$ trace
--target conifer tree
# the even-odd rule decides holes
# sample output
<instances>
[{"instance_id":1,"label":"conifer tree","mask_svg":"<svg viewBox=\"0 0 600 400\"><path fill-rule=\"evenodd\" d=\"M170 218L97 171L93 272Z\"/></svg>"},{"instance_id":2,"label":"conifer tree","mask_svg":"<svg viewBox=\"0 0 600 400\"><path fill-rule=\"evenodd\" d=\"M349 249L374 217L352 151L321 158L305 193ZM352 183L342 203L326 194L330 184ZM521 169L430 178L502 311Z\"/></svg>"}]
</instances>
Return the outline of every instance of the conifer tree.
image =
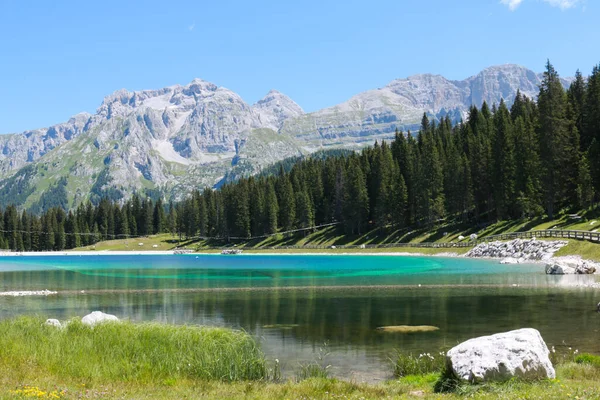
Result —
<instances>
[{"instance_id":1,"label":"conifer tree","mask_svg":"<svg viewBox=\"0 0 600 400\"><path fill-rule=\"evenodd\" d=\"M278 220L279 208L275 191L273 184L268 181L266 190L265 207L265 216L266 216L264 224L266 234L273 234L277 232L278 226Z\"/></svg>"},{"instance_id":2,"label":"conifer tree","mask_svg":"<svg viewBox=\"0 0 600 400\"><path fill-rule=\"evenodd\" d=\"M42 250L42 243L40 239L41 232L42 230L42 226L39 218L35 216L32 218L31 227L32 225L31 232L31 246L33 251L38 251Z\"/></svg>"},{"instance_id":3,"label":"conifer tree","mask_svg":"<svg viewBox=\"0 0 600 400\"><path fill-rule=\"evenodd\" d=\"M590 165L587 158L585 154L581 158L579 165L579 171L577 189L577 194L578 206L583 209L587 209L592 205L594 197L594 190L591 176Z\"/></svg>"},{"instance_id":4,"label":"conifer tree","mask_svg":"<svg viewBox=\"0 0 600 400\"><path fill-rule=\"evenodd\" d=\"M542 172L542 180L546 212L549 218L554 218L555 209L560 206L564 199L568 176L566 176L564 151L569 147L569 122L566 116L566 96L558 74L552 65L548 60L540 88L538 101L539 113L539 127L540 149Z\"/></svg>"},{"instance_id":5,"label":"conifer tree","mask_svg":"<svg viewBox=\"0 0 600 400\"><path fill-rule=\"evenodd\" d=\"M296 213L298 220L297 227L301 229L309 228L314 226L314 212L312 202L310 197L307 191L301 189L300 191L296 192L295 197L296 195L295 201L297 209Z\"/></svg>"},{"instance_id":6,"label":"conifer tree","mask_svg":"<svg viewBox=\"0 0 600 400\"><path fill-rule=\"evenodd\" d=\"M494 116L494 123L495 129L492 144L493 151L492 155L493 165L493 182L496 211L496 215L499 220L503 220L515 215L515 208L513 203L515 198L515 181L516 169L514 151L514 139L512 121L508 109L502 99L498 110Z\"/></svg>"},{"instance_id":7,"label":"conifer tree","mask_svg":"<svg viewBox=\"0 0 600 400\"><path fill-rule=\"evenodd\" d=\"M349 159L349 163L345 188L346 188L343 205L344 211L344 220L347 233L352 234L360 234L364 233L367 227L369 214L369 204L368 191L363 173L357 158L354 157Z\"/></svg>"},{"instance_id":8,"label":"conifer tree","mask_svg":"<svg viewBox=\"0 0 600 400\"><path fill-rule=\"evenodd\" d=\"M280 216L279 219L283 230L286 231L293 229L296 218L295 211L296 211L295 196L291 183L288 177L284 175L279 177L279 188L278 199Z\"/></svg>"},{"instance_id":9,"label":"conifer tree","mask_svg":"<svg viewBox=\"0 0 600 400\"><path fill-rule=\"evenodd\" d=\"M154 206L153 215L153 233L156 234L164 232L165 224L165 212L162 200L160 197L156 202Z\"/></svg>"},{"instance_id":10,"label":"conifer tree","mask_svg":"<svg viewBox=\"0 0 600 400\"><path fill-rule=\"evenodd\" d=\"M392 193L390 201L391 203L391 214L393 227L400 228L405 226L406 221L407 201L408 197L407 188L402 174L398 165L394 163L392 173Z\"/></svg>"}]
</instances>

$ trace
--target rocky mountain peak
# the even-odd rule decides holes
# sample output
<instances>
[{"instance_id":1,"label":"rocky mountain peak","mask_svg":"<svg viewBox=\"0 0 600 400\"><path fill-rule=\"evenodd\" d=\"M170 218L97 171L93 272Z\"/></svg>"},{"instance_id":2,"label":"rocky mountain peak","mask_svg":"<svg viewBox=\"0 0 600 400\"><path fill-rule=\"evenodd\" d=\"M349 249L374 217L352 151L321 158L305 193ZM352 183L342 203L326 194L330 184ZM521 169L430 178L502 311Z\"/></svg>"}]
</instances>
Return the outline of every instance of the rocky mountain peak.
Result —
<instances>
[{"instance_id":1,"label":"rocky mountain peak","mask_svg":"<svg viewBox=\"0 0 600 400\"><path fill-rule=\"evenodd\" d=\"M253 111L257 114L260 124L270 128L274 130L278 130L286 120L297 117L304 114L304 110L288 96L276 90L270 90L265 97L264 97L252 106Z\"/></svg>"}]
</instances>

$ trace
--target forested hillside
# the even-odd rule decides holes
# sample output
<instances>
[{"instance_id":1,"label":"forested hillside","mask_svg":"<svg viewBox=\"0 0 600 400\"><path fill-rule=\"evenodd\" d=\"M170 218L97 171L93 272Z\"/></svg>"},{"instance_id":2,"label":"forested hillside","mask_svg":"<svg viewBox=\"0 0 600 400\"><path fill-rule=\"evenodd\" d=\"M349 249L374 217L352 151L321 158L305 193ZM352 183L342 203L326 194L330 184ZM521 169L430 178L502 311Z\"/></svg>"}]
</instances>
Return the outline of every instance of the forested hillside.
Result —
<instances>
[{"instance_id":1,"label":"forested hillside","mask_svg":"<svg viewBox=\"0 0 600 400\"><path fill-rule=\"evenodd\" d=\"M594 206L600 192L600 67L596 65L587 80L578 72L572 86L566 92L552 64L547 63L537 102L518 93L510 110L503 100L497 105L470 108L467 120L454 126L448 117L436 123L423 116L419 134L399 132L391 143L382 142L360 152L325 158L315 157L299 161L288 171L281 166L280 173L247 178L223 186L218 190L194 191L187 200L165 207L161 200L141 199L137 195L121 206L104 199L95 207L88 203L67 214L61 208L54 208L40 217L8 207L3 213L0 242L2 247L20 250L64 249L90 244L102 239L167 232L188 237L248 238L336 222L340 222L346 234L359 234L376 227L391 226L396 229L432 225L441 220L481 221L502 220L547 215L552 218L557 211L567 208L582 209Z\"/></svg>"}]
</instances>

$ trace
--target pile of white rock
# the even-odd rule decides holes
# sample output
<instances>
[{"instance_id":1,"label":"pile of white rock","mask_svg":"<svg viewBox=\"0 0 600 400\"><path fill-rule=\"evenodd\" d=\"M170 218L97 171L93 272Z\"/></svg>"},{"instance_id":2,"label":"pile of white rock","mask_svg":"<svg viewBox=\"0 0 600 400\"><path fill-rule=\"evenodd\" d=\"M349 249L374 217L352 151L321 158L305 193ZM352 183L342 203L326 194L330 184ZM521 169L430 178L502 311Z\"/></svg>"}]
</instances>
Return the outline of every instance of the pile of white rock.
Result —
<instances>
[{"instance_id":1,"label":"pile of white rock","mask_svg":"<svg viewBox=\"0 0 600 400\"><path fill-rule=\"evenodd\" d=\"M565 241L544 241L533 239L516 239L511 241L505 242L498 241L482 243L478 245L468 252L465 256L475 258L483 257L498 258L502 258L501 263L508 264L515 264L535 260L549 260L557 250L569 243Z\"/></svg>"},{"instance_id":2,"label":"pile of white rock","mask_svg":"<svg viewBox=\"0 0 600 400\"><path fill-rule=\"evenodd\" d=\"M600 265L591 261L580 259L582 258L571 256L573 257L561 257L555 258L546 263L546 274L555 275L571 275L578 274L582 275L593 274L597 271L600 271Z\"/></svg>"}]
</instances>

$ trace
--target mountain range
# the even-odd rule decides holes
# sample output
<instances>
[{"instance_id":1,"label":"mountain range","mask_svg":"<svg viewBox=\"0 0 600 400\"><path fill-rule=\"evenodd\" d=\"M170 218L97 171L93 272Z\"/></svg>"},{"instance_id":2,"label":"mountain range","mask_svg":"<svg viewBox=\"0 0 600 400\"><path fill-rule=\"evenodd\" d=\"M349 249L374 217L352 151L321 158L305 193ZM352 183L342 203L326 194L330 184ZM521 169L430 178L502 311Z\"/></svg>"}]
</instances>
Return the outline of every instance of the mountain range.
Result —
<instances>
[{"instance_id":1,"label":"mountain range","mask_svg":"<svg viewBox=\"0 0 600 400\"><path fill-rule=\"evenodd\" d=\"M359 148L379 140L392 138L396 130L416 130L424 112L436 119L449 115L455 122L463 118L471 105L492 104L504 99L510 104L518 90L533 99L537 94L542 75L517 65L503 65L488 68L462 81L449 80L440 75L422 74L392 81L384 87L359 93L343 103L308 114L288 96L274 90L251 106L233 91L199 79L183 86L177 85L155 90L130 91L120 90L106 97L94 114L82 113L74 116L66 122L46 128L0 136L0 205L14 204L22 208L42 210L52 206L73 207L89 199L95 202L105 196L117 200L129 198L134 192L176 200L188 194L192 189L217 186L226 180L258 172L266 166L290 156L306 155L321 149L340 148ZM567 87L571 80L566 78L563 82Z\"/></svg>"}]
</instances>

